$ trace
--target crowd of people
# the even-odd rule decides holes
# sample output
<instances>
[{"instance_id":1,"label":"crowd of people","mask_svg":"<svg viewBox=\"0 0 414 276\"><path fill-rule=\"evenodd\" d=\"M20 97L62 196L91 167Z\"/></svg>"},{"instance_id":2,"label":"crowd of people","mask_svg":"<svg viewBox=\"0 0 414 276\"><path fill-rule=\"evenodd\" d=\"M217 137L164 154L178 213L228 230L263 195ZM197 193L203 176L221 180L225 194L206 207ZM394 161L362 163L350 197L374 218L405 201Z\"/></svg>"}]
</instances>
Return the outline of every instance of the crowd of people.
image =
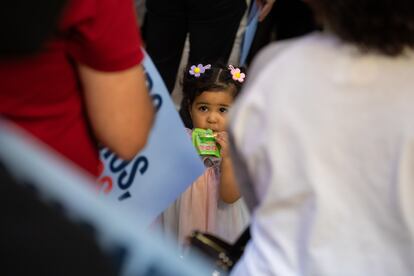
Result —
<instances>
[{"instance_id":1,"label":"crowd of people","mask_svg":"<svg viewBox=\"0 0 414 276\"><path fill-rule=\"evenodd\" d=\"M201 156L206 171L161 215L163 229L175 238L181 247L188 247L188 238L194 230L205 231L233 243L249 224L251 237L240 260L232 271L231 275L412 275L414 270L414 136L414 14L414 2L410 0L256 0L261 12L259 26L247 68L227 63L243 15L249 10L246 0L217 0L207 3L182 0L147 0L142 29L143 41L133 0L106 0L94 1L68 0L43 4L42 13L27 15L27 20L13 16L3 17L1 25L14 24L25 27L3 32L8 43L0 47L0 116L19 126L94 176L98 176L99 148L103 144L125 160L131 160L145 145L154 120L154 110L146 85L142 64L144 47L153 60L170 92L175 84L185 40L189 35L190 51L182 82L182 102L179 111L190 140L196 129L212 130L219 152L217 156ZM10 11L17 10L11 2Z\"/></svg>"}]
</instances>

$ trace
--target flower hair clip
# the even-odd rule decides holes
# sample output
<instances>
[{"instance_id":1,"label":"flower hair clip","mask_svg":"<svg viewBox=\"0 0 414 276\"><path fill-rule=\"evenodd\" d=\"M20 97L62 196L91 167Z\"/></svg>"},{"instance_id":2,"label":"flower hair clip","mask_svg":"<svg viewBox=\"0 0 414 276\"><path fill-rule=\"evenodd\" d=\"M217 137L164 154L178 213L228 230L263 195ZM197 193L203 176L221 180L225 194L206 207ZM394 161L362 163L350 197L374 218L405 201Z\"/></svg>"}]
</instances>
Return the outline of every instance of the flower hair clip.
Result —
<instances>
[{"instance_id":1,"label":"flower hair clip","mask_svg":"<svg viewBox=\"0 0 414 276\"><path fill-rule=\"evenodd\" d=\"M246 76L244 72L243 74L239 68L235 68L233 65L229 65L228 67L232 76L232 79L241 83L243 82Z\"/></svg>"},{"instance_id":2,"label":"flower hair clip","mask_svg":"<svg viewBox=\"0 0 414 276\"><path fill-rule=\"evenodd\" d=\"M201 74L205 73L205 70L211 68L211 66L212 65L208 64L204 66L201 64L196 65L198 66L192 65L189 71L190 75L194 75L196 77L200 77Z\"/></svg>"}]
</instances>

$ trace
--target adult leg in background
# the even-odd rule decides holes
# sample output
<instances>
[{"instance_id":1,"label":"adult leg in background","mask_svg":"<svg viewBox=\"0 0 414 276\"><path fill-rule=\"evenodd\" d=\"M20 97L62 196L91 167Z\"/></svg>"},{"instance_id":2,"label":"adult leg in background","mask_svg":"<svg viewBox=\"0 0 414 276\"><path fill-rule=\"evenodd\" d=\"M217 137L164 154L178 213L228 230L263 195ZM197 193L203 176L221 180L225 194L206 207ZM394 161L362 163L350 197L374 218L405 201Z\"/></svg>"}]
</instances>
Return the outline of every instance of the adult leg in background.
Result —
<instances>
[{"instance_id":1,"label":"adult leg in background","mask_svg":"<svg viewBox=\"0 0 414 276\"><path fill-rule=\"evenodd\" d=\"M271 11L264 21L259 22L257 30L246 62L249 64L257 53L265 46L271 42L276 40L280 40L292 38L304 35L317 29L313 14L308 5L301 0L277 0L273 6Z\"/></svg>"},{"instance_id":2,"label":"adult leg in background","mask_svg":"<svg viewBox=\"0 0 414 276\"><path fill-rule=\"evenodd\" d=\"M227 63L231 52L240 22L246 9L246 0L225 0L203 1L198 1L186 0L189 11L189 20L190 46L189 63L193 64L198 63L209 63L219 61L223 63Z\"/></svg>"},{"instance_id":3,"label":"adult leg in background","mask_svg":"<svg viewBox=\"0 0 414 276\"><path fill-rule=\"evenodd\" d=\"M316 26L313 14L310 8L306 3L301 0L278 0L275 4L275 15L274 17L277 30L276 39L277 40L287 39L304 35L315 30Z\"/></svg>"},{"instance_id":4,"label":"adult leg in background","mask_svg":"<svg viewBox=\"0 0 414 276\"><path fill-rule=\"evenodd\" d=\"M183 50L187 32L187 22L186 9L184 4L184 0L146 0L146 6L147 10L143 28L143 37L146 45L146 49L153 61L165 83L170 94L172 93L176 79L177 73Z\"/></svg>"}]
</instances>

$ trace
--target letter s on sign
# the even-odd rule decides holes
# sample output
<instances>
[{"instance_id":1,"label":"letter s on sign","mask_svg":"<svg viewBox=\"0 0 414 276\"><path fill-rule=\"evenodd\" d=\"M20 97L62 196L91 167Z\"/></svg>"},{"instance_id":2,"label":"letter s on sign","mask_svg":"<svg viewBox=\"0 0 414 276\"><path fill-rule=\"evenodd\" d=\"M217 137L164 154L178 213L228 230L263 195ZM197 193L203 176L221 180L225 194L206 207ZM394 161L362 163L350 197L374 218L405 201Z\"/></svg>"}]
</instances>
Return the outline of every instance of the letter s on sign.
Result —
<instances>
[{"instance_id":1,"label":"letter s on sign","mask_svg":"<svg viewBox=\"0 0 414 276\"><path fill-rule=\"evenodd\" d=\"M138 168L141 174L142 175L148 168L149 163L147 158L145 156L141 156L136 159L133 162L132 168L130 174L128 175L127 171L124 169L120 175L118 179L118 185L120 189L125 190L129 188L132 184L136 174ZM124 178L128 177L126 180Z\"/></svg>"}]
</instances>

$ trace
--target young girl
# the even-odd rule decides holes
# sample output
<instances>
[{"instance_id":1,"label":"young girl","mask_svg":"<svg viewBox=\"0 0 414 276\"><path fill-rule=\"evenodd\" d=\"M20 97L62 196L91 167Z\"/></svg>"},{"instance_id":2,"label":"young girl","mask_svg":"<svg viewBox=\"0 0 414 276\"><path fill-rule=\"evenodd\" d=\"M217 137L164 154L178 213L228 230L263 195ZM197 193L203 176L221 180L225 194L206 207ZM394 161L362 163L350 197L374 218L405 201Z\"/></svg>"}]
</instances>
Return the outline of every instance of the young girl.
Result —
<instances>
[{"instance_id":1,"label":"young girl","mask_svg":"<svg viewBox=\"0 0 414 276\"><path fill-rule=\"evenodd\" d=\"M228 112L244 81L245 75L241 70L230 65L228 67L219 65L204 65L200 64L191 66L184 74L183 87L183 97L180 114L188 130L190 137L193 128L210 129L215 133L216 141L220 146L220 152L221 158L211 157L203 157L205 171L181 196L163 215L164 227L177 238L180 245L185 245L187 237L195 230L205 231L216 235L230 242L234 241L241 233L247 225L249 217L247 209L239 193L233 172L232 163L229 155L228 138L226 129Z\"/></svg>"}]
</instances>

